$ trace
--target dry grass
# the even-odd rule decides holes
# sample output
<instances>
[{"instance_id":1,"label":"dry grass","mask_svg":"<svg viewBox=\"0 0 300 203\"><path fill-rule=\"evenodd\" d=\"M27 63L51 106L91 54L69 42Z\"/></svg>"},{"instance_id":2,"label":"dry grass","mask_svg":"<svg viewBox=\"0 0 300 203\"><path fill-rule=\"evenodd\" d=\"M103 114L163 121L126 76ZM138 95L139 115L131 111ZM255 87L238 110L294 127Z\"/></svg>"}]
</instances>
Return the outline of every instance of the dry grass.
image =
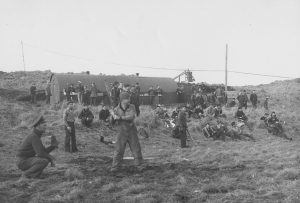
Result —
<instances>
[{"instance_id":1,"label":"dry grass","mask_svg":"<svg viewBox=\"0 0 300 203\"><path fill-rule=\"evenodd\" d=\"M291 81L256 87L261 101L268 91L271 96L270 109L275 109L280 118L288 122L284 127L288 135L294 137L292 142L286 140L267 133L259 119L264 113L264 109L260 107L254 111L250 106L246 111L255 141L233 141L229 139L225 141L215 141L206 138L202 135L201 128L206 122L217 122L209 117L202 120L190 120L189 125L190 132L196 143L188 142L191 147L186 149L181 149L179 141L170 137L169 131L165 130L159 119L154 116L153 111L150 107L143 106L141 115L136 121L138 127L148 127L150 134L149 139L141 139L142 151L146 160L145 169L141 171L136 170L131 159L125 160L121 172L114 174L109 173L113 152L112 146L100 144L98 132L99 124L96 120L92 128L86 128L76 122L76 133L80 152L75 154L63 153L64 131L62 124L62 114L65 104L54 106L48 109L44 107L32 107L27 104L1 98L1 127L0 135L2 147L0 147L1 155L0 178L0 202L146 202L299 202L300 180L300 165L299 112L297 94L300 89L298 81ZM24 127L29 120L32 112L45 109L45 116L49 124L48 134L55 134L60 144L59 149L52 153L57 158L56 168L47 168L44 172L47 178L40 180L29 180L18 182L20 171L16 168L15 151L23 138L31 131ZM228 119L222 121L228 123L234 120L233 116L236 108L224 109ZM92 106L93 115L98 115L99 109ZM112 132L106 139L114 140L114 133ZM127 149L124 156L131 156L131 152ZM75 110L79 112L82 107L77 105ZM47 143L46 139L42 140Z\"/></svg>"}]
</instances>

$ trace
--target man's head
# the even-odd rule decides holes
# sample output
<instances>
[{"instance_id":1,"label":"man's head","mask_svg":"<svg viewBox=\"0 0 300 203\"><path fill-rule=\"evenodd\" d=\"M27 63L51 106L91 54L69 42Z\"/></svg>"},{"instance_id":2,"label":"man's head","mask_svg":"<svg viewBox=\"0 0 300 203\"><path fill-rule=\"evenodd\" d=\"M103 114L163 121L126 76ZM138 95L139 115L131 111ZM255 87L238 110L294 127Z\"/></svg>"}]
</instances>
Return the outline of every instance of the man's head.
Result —
<instances>
[{"instance_id":1,"label":"man's head","mask_svg":"<svg viewBox=\"0 0 300 203\"><path fill-rule=\"evenodd\" d=\"M252 93L255 93L255 90L252 90Z\"/></svg>"},{"instance_id":2,"label":"man's head","mask_svg":"<svg viewBox=\"0 0 300 203\"><path fill-rule=\"evenodd\" d=\"M32 127L40 132L44 133L46 130L47 125L42 115L38 115L37 117L30 126L31 127Z\"/></svg>"},{"instance_id":3,"label":"man's head","mask_svg":"<svg viewBox=\"0 0 300 203\"><path fill-rule=\"evenodd\" d=\"M88 105L87 106L86 104L82 107L87 110L89 108Z\"/></svg>"},{"instance_id":4,"label":"man's head","mask_svg":"<svg viewBox=\"0 0 300 203\"><path fill-rule=\"evenodd\" d=\"M120 101L122 105L128 105L130 102L130 97L129 93L125 92L122 92L120 95Z\"/></svg>"},{"instance_id":5,"label":"man's head","mask_svg":"<svg viewBox=\"0 0 300 203\"><path fill-rule=\"evenodd\" d=\"M242 107L238 107L238 111L243 111Z\"/></svg>"},{"instance_id":6,"label":"man's head","mask_svg":"<svg viewBox=\"0 0 300 203\"><path fill-rule=\"evenodd\" d=\"M272 112L271 115L271 117L276 117L276 113L274 112Z\"/></svg>"}]
</instances>

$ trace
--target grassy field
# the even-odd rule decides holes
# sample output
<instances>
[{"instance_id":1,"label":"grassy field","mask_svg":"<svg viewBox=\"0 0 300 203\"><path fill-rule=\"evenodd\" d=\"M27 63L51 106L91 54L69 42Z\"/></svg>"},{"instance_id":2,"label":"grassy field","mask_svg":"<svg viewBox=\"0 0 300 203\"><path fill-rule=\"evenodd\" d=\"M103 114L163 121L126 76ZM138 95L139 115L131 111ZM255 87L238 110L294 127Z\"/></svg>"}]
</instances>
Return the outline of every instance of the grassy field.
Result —
<instances>
[{"instance_id":1,"label":"grassy field","mask_svg":"<svg viewBox=\"0 0 300 203\"><path fill-rule=\"evenodd\" d=\"M195 142L188 141L189 148L181 149L179 140L171 138L169 130L164 128L160 120L154 117L153 110L149 107L143 107L141 115L136 121L138 128L146 126L149 134L149 138L140 137L142 152L146 162L144 170L139 170L133 166L130 152L127 148L122 171L116 174L111 174L109 170L114 149L112 145L106 145L100 142L100 130L97 120L90 129L81 126L78 121L76 125L79 153L73 154L65 153L63 148L64 132L62 121L62 112L63 106L32 106L27 103L15 102L11 96L8 100L2 94L0 110L1 114L0 149L1 160L0 169L0 202L166 202L286 202L295 203L300 202L300 175L299 100L300 85L298 80L273 83L269 85L254 87L245 87L251 89L257 89L260 101L267 95L271 95L270 109L276 111L280 118L286 121L285 127L288 136L293 138L293 142L270 134L263 127L259 119L265 112L261 107L255 110L250 107L245 111L253 128L252 133L256 141L232 140L228 138L224 141L215 141L205 138L201 132L201 127L205 121L193 120L189 121L189 130ZM19 181L20 173L16 166L15 152L22 140L31 131L26 128L26 123L30 120L32 111L43 110L49 126L47 134L56 136L60 143L59 149L52 154L56 157L56 167L47 167L44 173L45 179ZM227 122L231 122L236 108L223 110L227 116ZM105 139L114 140L116 131L109 131ZM46 136L43 140L47 145L50 140ZM93 107L92 112L96 113L100 110ZM82 107L78 106L77 112Z\"/></svg>"}]
</instances>

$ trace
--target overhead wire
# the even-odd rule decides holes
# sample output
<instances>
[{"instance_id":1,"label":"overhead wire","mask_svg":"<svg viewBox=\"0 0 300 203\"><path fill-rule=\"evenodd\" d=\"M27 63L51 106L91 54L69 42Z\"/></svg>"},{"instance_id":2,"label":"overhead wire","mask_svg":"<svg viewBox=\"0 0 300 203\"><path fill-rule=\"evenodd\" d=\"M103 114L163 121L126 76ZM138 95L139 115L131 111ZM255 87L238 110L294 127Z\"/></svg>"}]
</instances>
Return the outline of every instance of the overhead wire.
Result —
<instances>
[{"instance_id":1,"label":"overhead wire","mask_svg":"<svg viewBox=\"0 0 300 203\"><path fill-rule=\"evenodd\" d=\"M195 72L222 72L226 71L222 69L207 69L207 67L204 69L197 69L200 67L194 68L173 68L158 66L145 66L139 65L127 64L111 62L104 63L107 64L121 66L131 67L156 70L176 71L183 71L187 70ZM71 54L67 54L60 52L48 49L43 48L39 46L34 45L24 42L24 45L34 48L42 50L49 53L59 55L61 56L74 58L76 59L95 62L97 60L88 58L77 56ZM251 75L267 77L289 79L296 78L294 77L280 76L276 75L262 74L258 73L244 72L232 70L228 70L229 73L242 74L247 75ZM186 66L189 67L191 66Z\"/></svg>"}]
</instances>

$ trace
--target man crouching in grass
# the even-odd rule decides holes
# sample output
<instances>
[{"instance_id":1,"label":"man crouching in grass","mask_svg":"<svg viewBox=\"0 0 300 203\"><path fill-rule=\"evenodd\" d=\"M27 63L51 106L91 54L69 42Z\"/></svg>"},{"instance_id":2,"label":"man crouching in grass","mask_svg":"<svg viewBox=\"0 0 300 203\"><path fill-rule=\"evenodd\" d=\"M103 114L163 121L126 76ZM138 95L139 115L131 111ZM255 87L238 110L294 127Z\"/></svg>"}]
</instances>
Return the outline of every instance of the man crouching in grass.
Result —
<instances>
[{"instance_id":1,"label":"man crouching in grass","mask_svg":"<svg viewBox=\"0 0 300 203\"><path fill-rule=\"evenodd\" d=\"M130 95L126 92L122 92L120 95L120 102L118 106L114 110L112 113L112 117L116 122L118 131L118 135L115 147L115 151L113 159L112 167L111 168L111 172L115 172L119 170L124 154L127 142L129 145L132 153L134 157L135 165L140 166L143 161L139 140L137 134L137 129L134 121L136 113L134 105L130 104Z\"/></svg>"},{"instance_id":2,"label":"man crouching in grass","mask_svg":"<svg viewBox=\"0 0 300 203\"><path fill-rule=\"evenodd\" d=\"M45 132L47 126L45 121L42 115L39 115L34 121L30 127L33 127L33 132L27 136L26 136L17 152L18 161L17 165L19 169L23 171L22 178L40 178L40 176L49 163L51 163L51 166L54 166L54 157L48 154L56 148L58 148L58 143L54 136L51 139L51 146L45 148L42 143L41 138Z\"/></svg>"}]
</instances>

